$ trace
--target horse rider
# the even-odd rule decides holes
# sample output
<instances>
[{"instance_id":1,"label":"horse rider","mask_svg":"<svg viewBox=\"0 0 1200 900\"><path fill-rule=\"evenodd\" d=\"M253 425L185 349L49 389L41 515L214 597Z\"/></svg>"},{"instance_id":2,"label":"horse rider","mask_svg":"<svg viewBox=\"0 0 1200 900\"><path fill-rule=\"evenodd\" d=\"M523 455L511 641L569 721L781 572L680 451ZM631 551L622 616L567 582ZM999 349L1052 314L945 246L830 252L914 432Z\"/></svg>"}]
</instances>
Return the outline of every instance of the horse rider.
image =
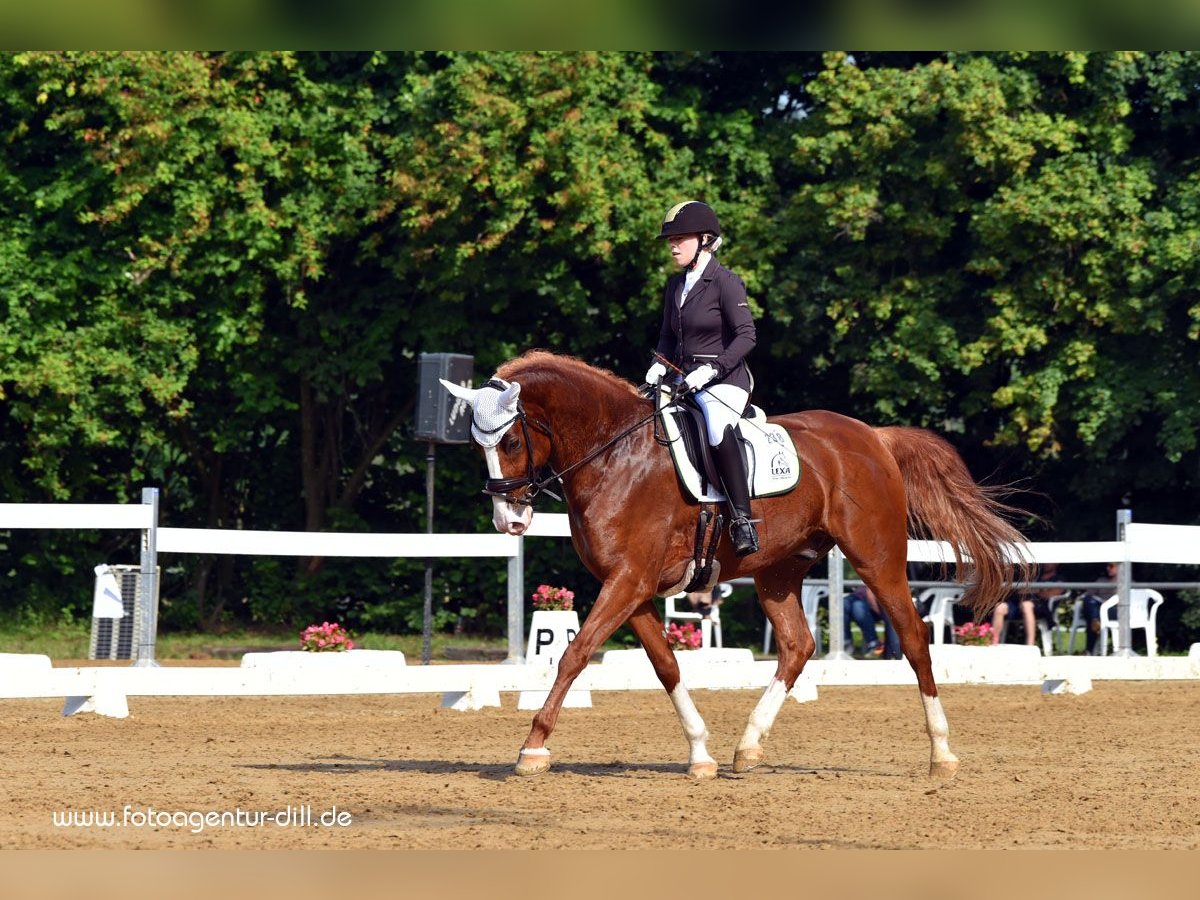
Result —
<instances>
[{"instance_id":1,"label":"horse rider","mask_svg":"<svg viewBox=\"0 0 1200 900\"><path fill-rule=\"evenodd\" d=\"M710 205L697 201L684 201L670 208L662 223L659 238L667 241L673 260L682 270L668 279L665 289L663 319L656 354L669 360L683 372L683 380L704 414L708 438L730 508L730 537L739 558L759 550L758 537L751 513L745 466L734 430L749 401L754 381L744 358L756 345L756 330L742 279L716 261L715 254L722 242L719 220ZM667 367L656 359L647 372L644 381L657 386L667 374Z\"/></svg>"}]
</instances>

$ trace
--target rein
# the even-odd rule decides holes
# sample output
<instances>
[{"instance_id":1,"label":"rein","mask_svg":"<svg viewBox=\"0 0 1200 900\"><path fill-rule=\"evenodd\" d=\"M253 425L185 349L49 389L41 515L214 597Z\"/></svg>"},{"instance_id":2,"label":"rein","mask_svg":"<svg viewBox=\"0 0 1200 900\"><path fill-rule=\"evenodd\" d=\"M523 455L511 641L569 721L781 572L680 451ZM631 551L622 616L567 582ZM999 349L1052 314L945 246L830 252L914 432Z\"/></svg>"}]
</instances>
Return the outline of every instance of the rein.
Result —
<instances>
[{"instance_id":1,"label":"rein","mask_svg":"<svg viewBox=\"0 0 1200 900\"><path fill-rule=\"evenodd\" d=\"M514 421L520 421L526 453L526 475L504 479L488 479L482 492L490 496L501 498L512 505L533 507L533 499L543 492L561 501L562 497L547 488L556 481L561 485L564 476L588 463L652 419L658 414L656 409L560 472L556 472L548 465L542 468L549 470L549 474L540 479L534 464L532 446L529 437L529 427L540 432L553 442L553 432L548 424L528 417L522 401L518 398L516 415L492 430L479 429L482 433L491 434L511 427ZM502 390L504 386L492 380L487 386ZM522 497L517 497L514 492L522 488L529 488Z\"/></svg>"}]
</instances>

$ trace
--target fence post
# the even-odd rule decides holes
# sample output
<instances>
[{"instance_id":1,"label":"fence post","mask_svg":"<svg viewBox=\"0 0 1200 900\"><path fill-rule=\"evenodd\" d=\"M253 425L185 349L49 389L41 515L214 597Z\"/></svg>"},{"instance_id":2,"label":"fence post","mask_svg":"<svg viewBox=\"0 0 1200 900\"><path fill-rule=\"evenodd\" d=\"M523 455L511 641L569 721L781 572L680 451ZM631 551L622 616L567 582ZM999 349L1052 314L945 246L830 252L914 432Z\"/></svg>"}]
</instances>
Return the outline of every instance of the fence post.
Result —
<instances>
[{"instance_id":1,"label":"fence post","mask_svg":"<svg viewBox=\"0 0 1200 900\"><path fill-rule=\"evenodd\" d=\"M508 584L507 609L508 655L504 662L516 664L524 663L523 603L524 593L523 571L524 559L524 537L517 537L517 552L508 559Z\"/></svg>"},{"instance_id":2,"label":"fence post","mask_svg":"<svg viewBox=\"0 0 1200 900\"><path fill-rule=\"evenodd\" d=\"M843 606L844 579L843 566L843 555L839 548L835 545L827 556L828 576L829 648L825 658L831 660L843 660L852 658L845 650L846 639Z\"/></svg>"},{"instance_id":3,"label":"fence post","mask_svg":"<svg viewBox=\"0 0 1200 900\"><path fill-rule=\"evenodd\" d=\"M139 611L140 639L133 665L139 667L155 667L159 665L155 658L158 589L157 544L157 528L159 516L159 489L151 487L142 490L142 504L151 506L150 524L142 533L140 564L140 586L142 603Z\"/></svg>"},{"instance_id":4,"label":"fence post","mask_svg":"<svg viewBox=\"0 0 1200 900\"><path fill-rule=\"evenodd\" d=\"M1130 587L1132 580L1132 566L1129 547L1126 541L1126 526L1132 522L1132 509L1118 509L1116 516L1117 540L1123 544L1123 557L1118 567L1117 589L1118 597L1118 630L1121 649L1114 651L1114 656L1125 657L1135 657L1131 644L1130 601ZM1105 623L1101 623L1102 629Z\"/></svg>"},{"instance_id":5,"label":"fence post","mask_svg":"<svg viewBox=\"0 0 1200 900\"><path fill-rule=\"evenodd\" d=\"M423 605L422 648L421 665L429 665L431 661L433 558L426 558L425 563ZM430 440L427 444L426 461L426 534L433 534L435 476L435 454L436 444Z\"/></svg>"}]
</instances>

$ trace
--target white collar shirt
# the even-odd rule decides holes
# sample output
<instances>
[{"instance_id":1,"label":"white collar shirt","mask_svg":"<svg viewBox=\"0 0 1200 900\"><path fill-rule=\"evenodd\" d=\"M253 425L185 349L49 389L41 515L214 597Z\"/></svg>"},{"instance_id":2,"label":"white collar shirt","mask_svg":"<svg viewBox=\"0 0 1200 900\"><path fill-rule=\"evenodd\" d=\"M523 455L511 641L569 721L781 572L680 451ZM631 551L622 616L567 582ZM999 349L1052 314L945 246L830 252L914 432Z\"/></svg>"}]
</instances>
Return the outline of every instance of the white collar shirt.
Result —
<instances>
[{"instance_id":1,"label":"white collar shirt","mask_svg":"<svg viewBox=\"0 0 1200 900\"><path fill-rule=\"evenodd\" d=\"M697 260L696 265L686 272L682 289L680 295L679 306L683 306L691 289L699 279L703 273L712 257L708 251L701 251Z\"/></svg>"}]
</instances>

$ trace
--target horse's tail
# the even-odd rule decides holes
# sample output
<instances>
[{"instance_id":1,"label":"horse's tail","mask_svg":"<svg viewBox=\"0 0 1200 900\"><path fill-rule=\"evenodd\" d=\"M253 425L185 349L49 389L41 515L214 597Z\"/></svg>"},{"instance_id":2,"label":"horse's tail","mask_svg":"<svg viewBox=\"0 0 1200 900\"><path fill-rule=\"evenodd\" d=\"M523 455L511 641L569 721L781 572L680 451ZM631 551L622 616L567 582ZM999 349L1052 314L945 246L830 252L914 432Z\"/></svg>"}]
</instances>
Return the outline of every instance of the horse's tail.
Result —
<instances>
[{"instance_id":1,"label":"horse's tail","mask_svg":"<svg viewBox=\"0 0 1200 900\"><path fill-rule=\"evenodd\" d=\"M1026 542L1024 536L1005 518L1021 515L1021 510L1002 502L1009 489L977 485L959 454L948 442L928 430L895 426L874 429L899 465L906 491L909 528L914 537L948 541L955 554L957 581L972 580L961 601L972 608L977 617L986 615L1013 589L1016 580L1030 581L1031 566L1021 553L1013 563L1007 546Z\"/></svg>"}]
</instances>

